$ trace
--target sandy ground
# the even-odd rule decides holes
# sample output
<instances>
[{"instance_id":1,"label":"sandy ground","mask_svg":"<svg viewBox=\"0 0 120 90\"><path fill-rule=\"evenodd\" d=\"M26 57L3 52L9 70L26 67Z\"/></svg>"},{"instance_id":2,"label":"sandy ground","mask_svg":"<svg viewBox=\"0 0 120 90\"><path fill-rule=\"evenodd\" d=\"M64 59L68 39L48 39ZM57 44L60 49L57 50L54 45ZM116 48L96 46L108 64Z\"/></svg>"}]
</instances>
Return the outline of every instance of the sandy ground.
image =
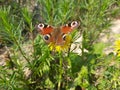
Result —
<instances>
[{"instance_id":1,"label":"sandy ground","mask_svg":"<svg viewBox=\"0 0 120 90\"><path fill-rule=\"evenodd\" d=\"M112 26L108 28L110 29L104 31L108 31L105 33L101 33L100 38L99 36L99 41L104 43L109 45L104 49L104 53L107 54L111 53L115 53L114 50L114 42L119 39L120 39L120 19L116 19L112 21ZM82 47L80 45L81 40L82 42L82 37L78 38L75 42L80 42L77 44L72 44L71 49L75 49L72 51L78 54L81 55L81 49L78 47ZM87 50L83 50L86 52L87 52Z\"/></svg>"},{"instance_id":2,"label":"sandy ground","mask_svg":"<svg viewBox=\"0 0 120 90\"><path fill-rule=\"evenodd\" d=\"M115 53L114 50L114 45L116 40L120 40L120 19L116 19L118 20L114 20L112 23L112 25L109 29L110 32L108 36L106 35L105 35L101 38L101 42L103 42L109 44L109 46L104 49L105 54L108 54L112 52Z\"/></svg>"}]
</instances>

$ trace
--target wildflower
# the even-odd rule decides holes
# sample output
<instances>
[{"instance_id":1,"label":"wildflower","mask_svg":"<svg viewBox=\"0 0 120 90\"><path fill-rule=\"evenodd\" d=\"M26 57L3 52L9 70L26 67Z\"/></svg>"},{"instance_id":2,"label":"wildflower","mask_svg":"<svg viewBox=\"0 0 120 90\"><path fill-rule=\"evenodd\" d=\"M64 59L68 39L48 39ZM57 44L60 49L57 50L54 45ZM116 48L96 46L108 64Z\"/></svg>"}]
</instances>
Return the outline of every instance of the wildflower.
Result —
<instances>
[{"instance_id":1,"label":"wildflower","mask_svg":"<svg viewBox=\"0 0 120 90\"><path fill-rule=\"evenodd\" d=\"M117 40L115 43L115 52L117 52L117 56L120 56L120 40Z\"/></svg>"},{"instance_id":2,"label":"wildflower","mask_svg":"<svg viewBox=\"0 0 120 90\"><path fill-rule=\"evenodd\" d=\"M70 35L67 35L65 41L63 45L56 45L56 44L52 42L49 44L50 50L59 52L64 51L68 51L69 48L71 43L72 39Z\"/></svg>"}]
</instances>

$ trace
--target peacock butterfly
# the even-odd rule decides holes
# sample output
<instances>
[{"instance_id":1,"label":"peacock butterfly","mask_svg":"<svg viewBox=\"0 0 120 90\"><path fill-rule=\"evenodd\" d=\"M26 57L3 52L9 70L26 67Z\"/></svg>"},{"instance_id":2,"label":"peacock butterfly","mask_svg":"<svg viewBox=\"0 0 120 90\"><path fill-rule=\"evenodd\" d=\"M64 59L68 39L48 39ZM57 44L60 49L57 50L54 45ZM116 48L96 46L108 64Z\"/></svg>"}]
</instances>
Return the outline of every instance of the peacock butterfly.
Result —
<instances>
[{"instance_id":1,"label":"peacock butterfly","mask_svg":"<svg viewBox=\"0 0 120 90\"><path fill-rule=\"evenodd\" d=\"M66 40L66 36L70 34L73 30L79 26L79 22L75 21L72 22L60 27L55 27L45 24L41 23L37 25L37 29L39 33L43 36L44 41L49 44L49 43L53 42L51 43L55 43L55 45L64 45L64 44Z\"/></svg>"}]
</instances>

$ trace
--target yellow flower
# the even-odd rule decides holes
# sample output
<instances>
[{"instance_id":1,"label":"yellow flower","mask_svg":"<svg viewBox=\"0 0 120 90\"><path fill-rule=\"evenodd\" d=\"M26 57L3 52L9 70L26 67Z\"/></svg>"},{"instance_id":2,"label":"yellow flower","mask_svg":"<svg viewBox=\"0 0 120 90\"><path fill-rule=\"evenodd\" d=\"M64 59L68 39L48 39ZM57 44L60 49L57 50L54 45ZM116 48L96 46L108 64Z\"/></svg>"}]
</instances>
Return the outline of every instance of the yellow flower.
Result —
<instances>
[{"instance_id":1,"label":"yellow flower","mask_svg":"<svg viewBox=\"0 0 120 90\"><path fill-rule=\"evenodd\" d=\"M64 44L62 45L56 45L55 43L51 43L49 44L50 50L59 52L64 51L68 51L69 48L71 43L72 39L70 35L69 35L65 37L67 38L66 39Z\"/></svg>"},{"instance_id":2,"label":"yellow flower","mask_svg":"<svg viewBox=\"0 0 120 90\"><path fill-rule=\"evenodd\" d=\"M117 52L117 56L120 56L120 40L117 40L115 43L115 52Z\"/></svg>"}]
</instances>

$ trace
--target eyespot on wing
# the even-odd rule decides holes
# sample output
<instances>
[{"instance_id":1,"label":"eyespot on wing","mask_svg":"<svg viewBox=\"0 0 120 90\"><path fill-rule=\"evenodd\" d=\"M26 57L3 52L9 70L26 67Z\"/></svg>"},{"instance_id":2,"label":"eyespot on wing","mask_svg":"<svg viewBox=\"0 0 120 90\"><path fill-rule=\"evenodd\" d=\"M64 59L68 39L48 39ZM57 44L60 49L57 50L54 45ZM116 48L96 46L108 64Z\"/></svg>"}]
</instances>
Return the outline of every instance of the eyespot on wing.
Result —
<instances>
[{"instance_id":1,"label":"eyespot on wing","mask_svg":"<svg viewBox=\"0 0 120 90\"><path fill-rule=\"evenodd\" d=\"M66 34L71 32L81 24L77 21L74 21L70 23L65 25L66 26L61 27L62 31L62 32Z\"/></svg>"},{"instance_id":2,"label":"eyespot on wing","mask_svg":"<svg viewBox=\"0 0 120 90\"><path fill-rule=\"evenodd\" d=\"M49 25L44 24L40 23L42 24L38 24L37 29L39 33L43 35L51 33L53 31L53 27Z\"/></svg>"}]
</instances>

